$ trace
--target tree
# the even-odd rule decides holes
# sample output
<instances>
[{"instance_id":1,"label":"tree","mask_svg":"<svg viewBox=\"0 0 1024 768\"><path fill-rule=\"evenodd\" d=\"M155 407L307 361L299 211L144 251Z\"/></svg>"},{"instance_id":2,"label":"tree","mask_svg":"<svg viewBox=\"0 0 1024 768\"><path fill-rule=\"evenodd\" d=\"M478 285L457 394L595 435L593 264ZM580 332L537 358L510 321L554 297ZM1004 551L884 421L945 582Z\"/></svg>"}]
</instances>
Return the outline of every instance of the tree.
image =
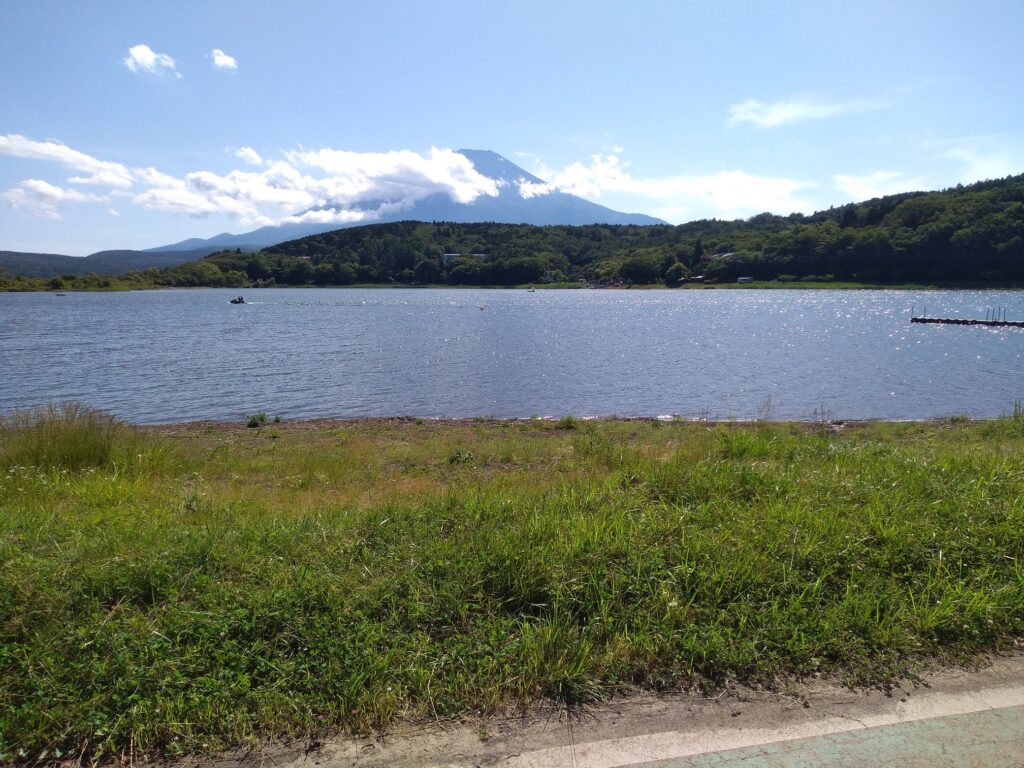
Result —
<instances>
[{"instance_id":1,"label":"tree","mask_svg":"<svg viewBox=\"0 0 1024 768\"><path fill-rule=\"evenodd\" d=\"M348 263L342 263L336 267L336 279L338 284L343 285L349 285L356 282L357 278L357 272L355 267Z\"/></svg>"},{"instance_id":2,"label":"tree","mask_svg":"<svg viewBox=\"0 0 1024 768\"><path fill-rule=\"evenodd\" d=\"M314 282L318 285L328 285L332 283L336 276L335 266L329 262L324 262L319 264L315 267L314 278Z\"/></svg>"},{"instance_id":3,"label":"tree","mask_svg":"<svg viewBox=\"0 0 1024 768\"><path fill-rule=\"evenodd\" d=\"M315 269L310 261L304 258L299 258L288 269L286 273L285 280L288 284L297 285L302 285L312 282L315 274Z\"/></svg>"},{"instance_id":4,"label":"tree","mask_svg":"<svg viewBox=\"0 0 1024 768\"><path fill-rule=\"evenodd\" d=\"M268 279L272 274L272 267L269 259L266 255L261 253L256 255L249 260L246 269L247 274L251 280Z\"/></svg>"},{"instance_id":5,"label":"tree","mask_svg":"<svg viewBox=\"0 0 1024 768\"><path fill-rule=\"evenodd\" d=\"M690 276L690 270L684 265L677 262L670 266L666 272L665 278L666 284L671 287L677 286Z\"/></svg>"},{"instance_id":6,"label":"tree","mask_svg":"<svg viewBox=\"0 0 1024 768\"><path fill-rule=\"evenodd\" d=\"M661 263L656 257L648 256L633 256L626 259L619 268L619 276L632 283L641 284L649 284L657 282L661 274Z\"/></svg>"},{"instance_id":7,"label":"tree","mask_svg":"<svg viewBox=\"0 0 1024 768\"><path fill-rule=\"evenodd\" d=\"M416 264L414 271L415 280L419 283L426 284L439 282L443 274L443 271L438 261L433 259L424 259Z\"/></svg>"}]
</instances>

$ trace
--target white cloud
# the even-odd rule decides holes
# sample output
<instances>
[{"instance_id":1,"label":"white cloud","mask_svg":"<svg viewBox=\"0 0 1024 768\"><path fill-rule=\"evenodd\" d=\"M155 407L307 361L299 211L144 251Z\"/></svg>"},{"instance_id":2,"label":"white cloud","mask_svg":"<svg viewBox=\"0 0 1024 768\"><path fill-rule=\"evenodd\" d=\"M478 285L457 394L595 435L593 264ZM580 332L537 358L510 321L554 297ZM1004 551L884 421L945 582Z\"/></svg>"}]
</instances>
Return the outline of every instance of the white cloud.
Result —
<instances>
[{"instance_id":1,"label":"white cloud","mask_svg":"<svg viewBox=\"0 0 1024 768\"><path fill-rule=\"evenodd\" d=\"M126 188L130 187L132 183L130 177L126 177L118 171L102 170L93 173L88 176L73 176L68 179L69 183L80 184L107 186Z\"/></svg>"},{"instance_id":2,"label":"white cloud","mask_svg":"<svg viewBox=\"0 0 1024 768\"><path fill-rule=\"evenodd\" d=\"M224 174L199 169L177 178L152 167L132 168L93 157L55 141L35 141L16 134L0 136L0 154L52 161L87 174L70 178L71 182L109 185L114 196L135 185L142 188L130 198L136 206L198 217L226 215L245 225L258 226L293 221L364 221L407 208L429 195L443 194L460 203L470 203L482 195L497 196L500 183L477 172L468 158L449 149L432 149L423 155L409 150L380 153L357 153L325 148L313 151L302 150L286 153L286 159L270 163L246 145L232 153L250 166L260 165L252 170L237 169ZM50 216L57 216L56 203L72 200L100 199L48 184L28 180L22 188L9 191L3 199L6 204Z\"/></svg>"},{"instance_id":3,"label":"white cloud","mask_svg":"<svg viewBox=\"0 0 1024 768\"><path fill-rule=\"evenodd\" d=\"M783 177L759 176L737 170L694 176L683 176L667 179L660 197L683 201L691 215L699 211L710 212L713 216L721 218L740 218L764 212L787 214L796 212L811 213L815 207L813 201L800 195L804 191L817 185L813 182Z\"/></svg>"},{"instance_id":4,"label":"white cloud","mask_svg":"<svg viewBox=\"0 0 1024 768\"><path fill-rule=\"evenodd\" d=\"M860 113L881 109L887 106L883 101L857 101L841 103L818 103L804 99L769 104L755 99L749 99L729 107L729 123L733 125L748 122L763 127L774 127L791 123L834 118L845 114Z\"/></svg>"},{"instance_id":5,"label":"white cloud","mask_svg":"<svg viewBox=\"0 0 1024 768\"><path fill-rule=\"evenodd\" d=\"M133 72L146 72L157 75L164 74L172 74L181 79L181 74L177 72L175 60L169 55L155 52L148 45L140 44L130 47L128 56L122 62Z\"/></svg>"},{"instance_id":6,"label":"white cloud","mask_svg":"<svg viewBox=\"0 0 1024 768\"><path fill-rule=\"evenodd\" d=\"M134 169L136 176L145 184L152 187L163 188L172 188L182 185L181 180L169 175L163 173L152 167Z\"/></svg>"},{"instance_id":7,"label":"white cloud","mask_svg":"<svg viewBox=\"0 0 1024 768\"><path fill-rule=\"evenodd\" d=\"M0 135L0 153L18 157L53 161L90 175L83 177L72 177L69 181L73 183L106 185L115 187L126 188L132 186L132 175L128 168L118 163L100 160L55 141L35 141L18 134Z\"/></svg>"},{"instance_id":8,"label":"white cloud","mask_svg":"<svg viewBox=\"0 0 1024 768\"><path fill-rule=\"evenodd\" d=\"M199 169L177 178L152 167L132 168L98 159L54 141L38 142L19 135L0 136L0 154L52 161L91 174L87 177L72 177L75 182L104 183L115 187L110 195L125 195L124 188L137 184L143 189L130 198L134 204L145 208L195 216L226 215L246 225L260 226L291 221L363 221L406 208L429 194L444 193L461 202L471 202L482 194L497 195L498 183L477 173L468 159L454 151L435 149L423 156L414 152L356 153L327 149L289 153L289 159L268 164L252 147L243 147L233 152L239 159L264 166L258 170L234 170L224 175ZM46 216L57 216L58 202L106 199L56 187L48 182L28 181L19 189L11 190L2 197L5 204ZM316 174L299 171L297 164L321 172Z\"/></svg>"},{"instance_id":9,"label":"white cloud","mask_svg":"<svg viewBox=\"0 0 1024 768\"><path fill-rule=\"evenodd\" d=\"M213 49L210 54L213 61L214 66L219 69L230 70L237 70L237 60L220 49Z\"/></svg>"},{"instance_id":10,"label":"white cloud","mask_svg":"<svg viewBox=\"0 0 1024 768\"><path fill-rule=\"evenodd\" d=\"M889 171L877 171L870 174L860 176L839 174L834 176L834 181L837 188L851 201L862 201L893 194L925 189L927 188L927 182L920 178L907 177L904 173Z\"/></svg>"},{"instance_id":11,"label":"white cloud","mask_svg":"<svg viewBox=\"0 0 1024 768\"><path fill-rule=\"evenodd\" d=\"M533 197L548 194L559 190L554 184L531 182L525 179L518 180L518 188L520 196L524 199L529 199Z\"/></svg>"},{"instance_id":12,"label":"white cloud","mask_svg":"<svg viewBox=\"0 0 1024 768\"><path fill-rule=\"evenodd\" d=\"M330 190L338 198L350 202L382 199L409 204L435 193L444 193L457 203L471 203L482 195L495 196L499 193L499 183L477 172L469 159L453 150L432 148L427 155L405 150L382 153L360 153L328 149L288 152L285 157L293 164L319 168L330 174Z\"/></svg>"},{"instance_id":13,"label":"white cloud","mask_svg":"<svg viewBox=\"0 0 1024 768\"><path fill-rule=\"evenodd\" d=\"M252 165L260 165L263 163L263 159L255 149L247 146L244 146L234 151L233 155Z\"/></svg>"},{"instance_id":14,"label":"white cloud","mask_svg":"<svg viewBox=\"0 0 1024 768\"><path fill-rule=\"evenodd\" d=\"M235 218L248 225L261 226L270 222L251 201L245 200L238 183L232 184L230 178L203 171L187 174L185 180L168 176L152 169L146 169L148 178L154 184L151 188L135 196L132 202L148 209L188 215L193 217L200 218L215 214L223 214ZM234 171L231 175L252 176L257 175Z\"/></svg>"},{"instance_id":15,"label":"white cloud","mask_svg":"<svg viewBox=\"0 0 1024 768\"><path fill-rule=\"evenodd\" d=\"M608 155L596 154L591 157L591 163L586 166L578 161L556 173L551 181L552 185L561 191L585 197L599 197L604 191L635 192L640 191L643 185L630 177L617 154Z\"/></svg>"},{"instance_id":16,"label":"white cloud","mask_svg":"<svg viewBox=\"0 0 1024 768\"><path fill-rule=\"evenodd\" d=\"M372 221L387 211L383 205L380 210L372 211L326 208L306 211L302 213L284 217L273 223L278 225L296 223L352 223L362 221Z\"/></svg>"},{"instance_id":17,"label":"white cloud","mask_svg":"<svg viewBox=\"0 0 1024 768\"><path fill-rule=\"evenodd\" d=\"M150 168L136 170L136 175L149 187L133 199L141 207L201 217L217 214L228 215L251 227L300 221L337 222L372 221L382 215L404 209L430 194L445 194L459 202L471 202L481 195L497 195L498 183L478 173L467 158L451 150L435 148L425 155L409 151L381 153L355 153L326 148L313 151L286 152L286 160L275 162L258 171L235 170L225 174L197 170L179 179ZM252 148L244 147L235 153L241 160L263 160ZM297 166L322 172L316 175L302 172Z\"/></svg>"},{"instance_id":18,"label":"white cloud","mask_svg":"<svg viewBox=\"0 0 1024 768\"><path fill-rule=\"evenodd\" d=\"M977 181L998 179L1019 173L1024 169L1024 163L1010 151L981 146L974 143L970 143L954 147L943 154L942 158L960 161L964 166L959 180L963 183L972 183Z\"/></svg>"},{"instance_id":19,"label":"white cloud","mask_svg":"<svg viewBox=\"0 0 1024 768\"><path fill-rule=\"evenodd\" d=\"M28 214L44 218L60 219L59 205L68 202L106 202L108 198L101 196L79 192L78 190L61 188L42 180L29 179L22 182L20 187L10 189L0 194L0 201L12 208Z\"/></svg>"},{"instance_id":20,"label":"white cloud","mask_svg":"<svg viewBox=\"0 0 1024 768\"><path fill-rule=\"evenodd\" d=\"M642 178L633 177L618 155L592 155L589 165L577 162L554 174L551 183L546 185L519 183L520 194L529 197L555 190L590 198L598 198L607 193L630 196L638 202L641 209L658 211L665 218L678 221L690 217L739 218L767 211L783 214L814 211L814 203L799 193L816 185L812 182L791 178L758 176L739 170L726 170L708 174Z\"/></svg>"}]
</instances>

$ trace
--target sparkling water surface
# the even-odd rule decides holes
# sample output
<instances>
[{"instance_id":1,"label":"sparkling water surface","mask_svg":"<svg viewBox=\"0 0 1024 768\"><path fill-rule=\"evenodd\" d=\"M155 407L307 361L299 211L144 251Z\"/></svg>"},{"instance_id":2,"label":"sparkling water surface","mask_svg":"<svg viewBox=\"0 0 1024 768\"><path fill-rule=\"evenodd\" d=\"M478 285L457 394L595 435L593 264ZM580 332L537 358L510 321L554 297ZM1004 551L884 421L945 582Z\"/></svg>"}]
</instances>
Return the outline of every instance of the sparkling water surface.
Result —
<instances>
[{"instance_id":1,"label":"sparkling water surface","mask_svg":"<svg viewBox=\"0 0 1024 768\"><path fill-rule=\"evenodd\" d=\"M122 293L0 294L0 412L68 398L81 400L133 422L152 423L210 419L238 420L258 411L289 418L411 415L427 417L636 416L802 419L914 419L963 414L987 418L1008 413L1024 395L1024 329L910 324L911 307L928 315L984 319L989 308L1005 308L1007 320L1024 320L1024 291L663 290L271 289L245 291L247 305L228 304L238 290L195 289Z\"/></svg>"}]
</instances>

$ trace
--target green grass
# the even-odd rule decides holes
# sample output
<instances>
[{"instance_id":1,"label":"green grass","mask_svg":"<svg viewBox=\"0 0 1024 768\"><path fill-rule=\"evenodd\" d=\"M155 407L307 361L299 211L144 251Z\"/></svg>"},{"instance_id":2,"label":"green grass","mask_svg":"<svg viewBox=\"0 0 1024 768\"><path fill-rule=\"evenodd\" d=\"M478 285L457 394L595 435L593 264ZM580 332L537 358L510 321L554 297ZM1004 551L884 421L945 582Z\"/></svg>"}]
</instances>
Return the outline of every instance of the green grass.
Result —
<instances>
[{"instance_id":1,"label":"green grass","mask_svg":"<svg viewBox=\"0 0 1024 768\"><path fill-rule=\"evenodd\" d=\"M0 434L4 439L0 446L0 466L24 465L47 469L76 469L105 466L113 461L119 448L123 447L125 432L122 425L108 415L86 407L76 402L64 402L15 412L6 417L0 415Z\"/></svg>"},{"instance_id":2,"label":"green grass","mask_svg":"<svg viewBox=\"0 0 1024 768\"><path fill-rule=\"evenodd\" d=\"M835 432L828 424L705 425L670 422L417 422L412 420L280 424L273 430L248 430L244 424L131 429L81 410L66 446L48 415L3 424L0 439L0 751L9 759L202 753L257 740L379 728L393 721L502 711L549 699L573 706L632 689L713 688L731 680L769 685L821 672L856 685L884 684L927 663L958 661L1007 646L1024 634L1024 414L993 421L862 425Z\"/></svg>"}]
</instances>

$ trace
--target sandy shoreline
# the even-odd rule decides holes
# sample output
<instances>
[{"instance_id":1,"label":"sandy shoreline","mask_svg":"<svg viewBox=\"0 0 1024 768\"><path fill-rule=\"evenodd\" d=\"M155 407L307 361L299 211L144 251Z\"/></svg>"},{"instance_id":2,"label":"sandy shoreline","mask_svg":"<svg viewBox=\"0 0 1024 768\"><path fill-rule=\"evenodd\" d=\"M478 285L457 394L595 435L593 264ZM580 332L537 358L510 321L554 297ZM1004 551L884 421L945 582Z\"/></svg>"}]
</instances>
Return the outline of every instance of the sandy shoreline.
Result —
<instances>
[{"instance_id":1,"label":"sandy shoreline","mask_svg":"<svg viewBox=\"0 0 1024 768\"><path fill-rule=\"evenodd\" d=\"M358 426L386 426L425 425L457 427L517 425L532 424L554 426L565 418L571 418L576 424L596 422L629 424L657 422L664 425L704 425L708 426L769 424L777 426L786 424L818 428L825 426L837 429L865 427L876 424L943 424L957 417L938 417L918 419L834 419L812 420L713 419L666 416L582 416L560 417L436 417L388 416L384 417L323 417L284 419L278 422L269 421L258 428L293 431L314 430ZM251 430L244 421L233 421L212 419L151 424L126 423L134 427L157 434L172 434L207 431L230 432ZM988 418L969 418L973 422L997 421L1000 417Z\"/></svg>"}]
</instances>

